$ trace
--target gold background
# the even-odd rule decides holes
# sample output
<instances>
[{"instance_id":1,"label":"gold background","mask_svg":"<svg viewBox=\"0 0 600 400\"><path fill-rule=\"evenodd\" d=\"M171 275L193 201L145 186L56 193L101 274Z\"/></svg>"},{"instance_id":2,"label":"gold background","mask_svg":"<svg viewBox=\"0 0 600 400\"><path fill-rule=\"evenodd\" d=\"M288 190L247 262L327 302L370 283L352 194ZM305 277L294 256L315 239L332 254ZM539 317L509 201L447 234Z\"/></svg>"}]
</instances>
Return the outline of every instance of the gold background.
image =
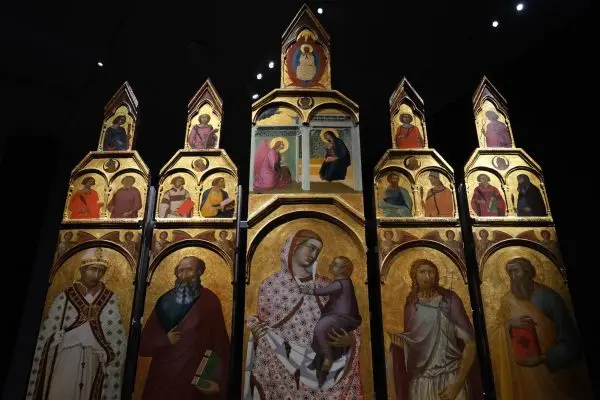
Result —
<instances>
[{"instance_id":1,"label":"gold background","mask_svg":"<svg viewBox=\"0 0 600 400\"><path fill-rule=\"evenodd\" d=\"M200 201L205 190L210 190L212 183L213 179L222 177L225 181L225 190L228 194L230 198L236 199L234 211L234 218L237 213L238 206L237 201L237 180L228 173L216 172L218 173L211 173L202 177L203 180L200 184L200 191L196 206L198 209L198 214L202 217L200 209Z\"/></svg>"},{"instance_id":2,"label":"gold background","mask_svg":"<svg viewBox=\"0 0 600 400\"><path fill-rule=\"evenodd\" d=\"M87 173L77 178L71 185L72 189L69 196L67 196L65 207L65 211L67 214L67 218L70 219L71 213L69 209L69 205L72 195L83 188L82 182L85 178L90 177L94 177L95 183L92 187L98 194L98 202L103 204L100 208L100 217L102 217L106 209L106 206L108 202L106 198L107 188L108 188L106 178L99 173Z\"/></svg>"},{"instance_id":3,"label":"gold background","mask_svg":"<svg viewBox=\"0 0 600 400\"><path fill-rule=\"evenodd\" d=\"M400 178L398 184L399 187L402 187L407 190L413 202L413 206L411 212L414 217L415 215L415 210L422 208L417 205L415 200L414 195L411 184L407 177L401 172L397 171L390 171L381 175L376 181L376 188L375 186L376 197L377 217L384 217L381 207L379 207L379 201L383 198L385 191L389 186L387 179L388 176L393 173L397 174Z\"/></svg>"},{"instance_id":4,"label":"gold background","mask_svg":"<svg viewBox=\"0 0 600 400\"><path fill-rule=\"evenodd\" d=\"M406 298L410 292L412 283L410 276L410 269L413 262L418 259L427 259L438 265L440 286L455 291L461 299L469 317L472 321L471 306L467 284L463 280L460 270L449 257L436 249L419 247L402 250L393 260L386 280L381 289L383 321L385 334L385 349L390 346L388 332L402 332L404 320L404 308Z\"/></svg>"},{"instance_id":5,"label":"gold background","mask_svg":"<svg viewBox=\"0 0 600 400\"><path fill-rule=\"evenodd\" d=\"M215 293L221 302L222 309L228 334L231 339L231 330L233 303L232 268L217 254L208 249L194 246L181 249L169 254L160 264L155 271L151 281L147 288L144 306L143 325L147 322L159 297L174 287L176 278L174 272L177 264L184 256L197 256L206 262L206 269L201 278L202 285ZM138 362L133 399L141 399L152 357L138 357Z\"/></svg>"},{"instance_id":6,"label":"gold background","mask_svg":"<svg viewBox=\"0 0 600 400\"><path fill-rule=\"evenodd\" d=\"M529 260L536 270L536 274L535 281L542 283L559 293L564 299L568 309L572 313L572 307L568 290L558 269L550 259L535 250L526 247L518 246L513 246L502 248L491 255L483 266L482 274L481 295L483 300L483 304L487 331L492 332L495 328L497 324L497 315L501 298L510 291L510 281L505 269L506 262L515 257L523 257Z\"/></svg>"},{"instance_id":7,"label":"gold background","mask_svg":"<svg viewBox=\"0 0 600 400\"><path fill-rule=\"evenodd\" d=\"M514 195L514 203L511 203L512 210L516 216L516 210L518 198L518 184L517 175L523 174L529 177L532 184L536 186L540 191L541 194L548 213L550 211L547 197L544 188L543 188L539 179L537 176L529 171L521 170L514 170L506 176L506 180L509 192Z\"/></svg>"},{"instance_id":8,"label":"gold background","mask_svg":"<svg viewBox=\"0 0 600 400\"><path fill-rule=\"evenodd\" d=\"M133 186L138 189L140 193L141 199L142 208L138 212L137 218L143 218L145 212L147 196L147 186L144 178L140 173L127 172L127 173L116 176L109 189L109 193L108 200L106 204L111 200L113 196L119 189L123 187L122 181L125 177L130 176L135 178L135 182ZM107 217L110 217L110 213L107 209Z\"/></svg>"},{"instance_id":9,"label":"gold background","mask_svg":"<svg viewBox=\"0 0 600 400\"><path fill-rule=\"evenodd\" d=\"M465 180L467 189L470 214L477 217L477 215L472 208L471 203L475 189L479 184L477 178L480 174L484 174L488 176L490 180L489 184L495 187L500 193L505 202L506 206L506 215L514 215L512 207L510 201L507 201L503 185L497 175L491 172L484 170L473 170L468 175Z\"/></svg>"},{"instance_id":10,"label":"gold background","mask_svg":"<svg viewBox=\"0 0 600 400\"><path fill-rule=\"evenodd\" d=\"M124 256L115 250L103 246L103 255L108 261L108 267L102 280L108 288L114 292L118 298L123 327L127 336L129 331L134 289L134 274L133 269ZM81 264L81 257L87 249L78 252L64 262L57 271L48 290L44 309L43 318L46 318L51 305L54 298L81 277L79 269Z\"/></svg>"},{"instance_id":11,"label":"gold background","mask_svg":"<svg viewBox=\"0 0 600 400\"><path fill-rule=\"evenodd\" d=\"M209 125L212 125L213 128L219 130L214 134L218 137L214 148L218 148L220 140L221 132L221 125L222 121L220 116L213 112L214 108L208 103L204 103L197 112L191 120L187 128L186 137L184 147L189 149L188 138L193 126L199 124L199 116L203 114L208 114L210 117Z\"/></svg>"},{"instance_id":12,"label":"gold background","mask_svg":"<svg viewBox=\"0 0 600 400\"><path fill-rule=\"evenodd\" d=\"M480 110L477 114L475 121L479 143L479 146L484 148L488 146L486 146L486 137L484 133L483 133L489 122L485 115L486 111L495 111L498 115L498 121L503 123L507 125L512 143L512 147L514 147L514 143L511 126L505 115L497 109L493 103L486 99L483 103Z\"/></svg>"},{"instance_id":13,"label":"gold background","mask_svg":"<svg viewBox=\"0 0 600 400\"><path fill-rule=\"evenodd\" d=\"M428 191L432 188L431 183L429 179L429 174L433 170L426 170L420 172L416 179L417 193L419 197L419 206L418 208L419 212L419 216L424 216L425 212L421 201L420 194L420 187L424 188L423 189L423 201L426 201ZM455 193L455 187L447 177L441 172L436 170L436 172L440 172L439 177L444 186L449 189L452 193L453 212L453 216L456 216L457 212Z\"/></svg>"},{"instance_id":14,"label":"gold background","mask_svg":"<svg viewBox=\"0 0 600 400\"><path fill-rule=\"evenodd\" d=\"M390 333L404 332L404 309L407 297L411 290L412 282L410 275L410 269L413 262L417 259L429 259L438 266L440 286L455 291L462 301L470 321L472 322L472 311L468 289L457 266L447 256L435 249L418 247L404 250L394 258L385 284L381 288L385 354L387 362L389 362ZM393 382L388 378L388 393L393 393Z\"/></svg>"},{"instance_id":15,"label":"gold background","mask_svg":"<svg viewBox=\"0 0 600 400\"><path fill-rule=\"evenodd\" d=\"M102 130L100 137L99 150L103 150L104 136L107 128L111 126L113 119L119 116L123 116L126 118L126 122L122 125L121 125L130 136L130 139L128 145L128 150L131 150L132 144L136 130L135 122L129 112L129 110L126 105L121 105L116 109L115 113L114 113L103 121ZM131 126L128 132L128 125Z\"/></svg>"},{"instance_id":16,"label":"gold background","mask_svg":"<svg viewBox=\"0 0 600 400\"><path fill-rule=\"evenodd\" d=\"M292 126L297 125L296 118L300 121L302 117L294 110L292 108L279 105L271 105L273 106L268 106L262 109L261 113L273 107L277 109L277 113L267 118L260 120L256 122L256 126Z\"/></svg>"},{"instance_id":17,"label":"gold background","mask_svg":"<svg viewBox=\"0 0 600 400\"><path fill-rule=\"evenodd\" d=\"M400 114L407 113L413 116L413 120L411 124L417 127L419 131L425 147L427 147L427 143L426 132L423 126L422 121L418 115L406 104L402 104L399 108L398 112L393 116L391 120L392 136L392 147L397 148L395 139L398 128L402 124L400 120Z\"/></svg>"},{"instance_id":18,"label":"gold background","mask_svg":"<svg viewBox=\"0 0 600 400\"><path fill-rule=\"evenodd\" d=\"M274 229L268 233L258 246L251 261L250 282L246 289L246 297L245 312L246 318L256 313L260 285L264 279L281 270L280 251L285 241L290 234L300 229L309 229L317 233L323 240L323 248L317 260L318 264L317 273L324 276L328 276L328 267L333 258L340 255L345 255L353 261L355 267L352 276L360 313L363 319L361 326L361 344L360 353L361 379L367 400L374 397L373 391L370 324L369 317L368 293L366 284L367 272L365 254L362 248L357 248L356 242L342 228L322 220L311 218L302 218L287 223ZM245 325L244 342L244 366L249 333L249 329Z\"/></svg>"}]
</instances>

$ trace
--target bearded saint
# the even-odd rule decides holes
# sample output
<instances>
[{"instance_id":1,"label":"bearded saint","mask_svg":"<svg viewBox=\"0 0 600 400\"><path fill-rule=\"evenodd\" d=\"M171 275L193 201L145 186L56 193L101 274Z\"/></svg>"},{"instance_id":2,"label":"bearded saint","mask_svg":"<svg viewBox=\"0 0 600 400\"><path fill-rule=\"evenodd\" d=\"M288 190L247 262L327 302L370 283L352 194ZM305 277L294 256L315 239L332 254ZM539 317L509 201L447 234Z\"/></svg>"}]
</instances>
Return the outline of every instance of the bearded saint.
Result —
<instances>
[{"instance_id":1,"label":"bearded saint","mask_svg":"<svg viewBox=\"0 0 600 400\"><path fill-rule=\"evenodd\" d=\"M172 399L183 400L206 399L227 400L227 379L229 371L230 343L220 301L216 294L201 285L201 277L206 268L203 260L189 255L181 260L175 270L176 281L174 288L163 294L158 300L142 332L139 354L142 357L152 357L143 394L143 400L159 400ZM218 361L206 387L198 387L191 384L197 370L205 355L210 350L218 357Z\"/></svg>"},{"instance_id":2,"label":"bearded saint","mask_svg":"<svg viewBox=\"0 0 600 400\"><path fill-rule=\"evenodd\" d=\"M592 398L583 361L579 335L575 323L562 298L556 291L534 280L536 274L533 266L527 258L517 257L506 262L506 271L510 280L510 290L501 299L497 319L497 325L489 337L489 346L496 391L499 399L555 400L580 399ZM531 340L516 340L521 346L536 348L538 353L520 357L515 348L515 340L511 336L524 330L532 332Z\"/></svg>"},{"instance_id":3,"label":"bearded saint","mask_svg":"<svg viewBox=\"0 0 600 400\"><path fill-rule=\"evenodd\" d=\"M118 297L101 282L108 266L108 259L104 256L101 248L91 248L84 253L80 268L81 278L55 297L40 330L26 397L27 400L87 400L120 399L122 373L126 351L127 337L122 324Z\"/></svg>"},{"instance_id":4,"label":"bearded saint","mask_svg":"<svg viewBox=\"0 0 600 400\"><path fill-rule=\"evenodd\" d=\"M437 267L432 261L421 259L412 264L410 274L412 281L412 289L406 299L404 311L404 332L391 334L392 342L390 349L392 366L387 370L392 376L394 387L393 400L478 400L482 398L480 375L476 363L476 346L473 328L460 298L454 291L439 286L439 272Z\"/></svg>"},{"instance_id":5,"label":"bearded saint","mask_svg":"<svg viewBox=\"0 0 600 400\"><path fill-rule=\"evenodd\" d=\"M328 298L317 296L305 296L300 291L301 286L321 288L330 285L329 279L316 274L313 268L323 245L322 239L312 230L299 230L288 237L281 251L281 270L267 278L260 285L257 313L248 319L248 325L252 333L249 340L245 371L244 400L277 400L288 399L343 400L348 399L359 400L364 398L360 374L360 327L350 333L332 330L329 336L331 340L330 345L341 349L342 356L334 362L321 388L315 371L308 368L316 356L311 347L314 329Z\"/></svg>"}]
</instances>

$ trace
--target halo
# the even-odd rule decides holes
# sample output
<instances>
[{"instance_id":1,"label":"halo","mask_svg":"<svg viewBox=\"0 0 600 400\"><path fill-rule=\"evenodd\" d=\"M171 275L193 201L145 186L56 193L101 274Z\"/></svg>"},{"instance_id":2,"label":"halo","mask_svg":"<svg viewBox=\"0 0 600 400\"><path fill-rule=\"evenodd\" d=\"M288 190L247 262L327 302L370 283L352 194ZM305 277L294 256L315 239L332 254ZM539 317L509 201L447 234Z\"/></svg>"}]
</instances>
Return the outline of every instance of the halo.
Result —
<instances>
[{"instance_id":1,"label":"halo","mask_svg":"<svg viewBox=\"0 0 600 400\"><path fill-rule=\"evenodd\" d=\"M329 131L333 132L336 137L339 138L340 136L338 129L326 128L321 130L320 135L321 140L326 143L330 143L325 139L324 134L325 132Z\"/></svg>"},{"instance_id":2,"label":"halo","mask_svg":"<svg viewBox=\"0 0 600 400\"><path fill-rule=\"evenodd\" d=\"M280 151L280 153L283 153L287 151L289 147L289 142L285 137L279 136L274 138L270 141L269 146L272 149L274 147L275 143L279 141L283 142L284 146Z\"/></svg>"},{"instance_id":3,"label":"halo","mask_svg":"<svg viewBox=\"0 0 600 400\"><path fill-rule=\"evenodd\" d=\"M301 50L304 54L305 53L304 49L307 48L308 48L308 52L312 53L314 50L312 46L308 44L304 44L302 45L301 46Z\"/></svg>"},{"instance_id":4,"label":"halo","mask_svg":"<svg viewBox=\"0 0 600 400\"><path fill-rule=\"evenodd\" d=\"M411 107L410 108L407 104L403 103L404 104L401 104L399 108L398 115L399 116L403 114L408 114L412 116L414 120L414 113Z\"/></svg>"}]
</instances>

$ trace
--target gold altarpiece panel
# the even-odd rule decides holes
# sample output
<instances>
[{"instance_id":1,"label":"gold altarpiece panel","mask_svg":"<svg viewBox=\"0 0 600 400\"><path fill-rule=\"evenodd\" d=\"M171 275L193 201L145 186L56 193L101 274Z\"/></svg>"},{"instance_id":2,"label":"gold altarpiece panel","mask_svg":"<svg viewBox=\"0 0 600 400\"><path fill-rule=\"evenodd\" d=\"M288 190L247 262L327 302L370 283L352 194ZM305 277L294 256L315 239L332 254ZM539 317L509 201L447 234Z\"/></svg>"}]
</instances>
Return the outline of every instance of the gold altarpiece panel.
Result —
<instances>
[{"instance_id":1,"label":"gold altarpiece panel","mask_svg":"<svg viewBox=\"0 0 600 400\"><path fill-rule=\"evenodd\" d=\"M181 232L189 237L173 243L152 259L148 272L141 341L138 357L133 399L144 399L144 393L162 394L176 396L198 392L192 381L206 351L210 351L217 355L217 372L208 378L213 383L217 385L219 398L227 398L233 306L233 285L234 281L232 261L229 254L215 243L207 240L199 229L188 229ZM184 283L184 270L189 267L196 268L196 272L199 276L199 295L181 320L177 322L165 318L164 307L168 307L168 298L173 293L177 293ZM170 346L176 346L181 340L190 348L186 357L171 360L171 364L165 364L164 351L165 340L170 340L164 331L179 331L181 336ZM197 346L208 348L198 354ZM191 363L189 359L198 359L196 363ZM158 230L158 235L169 230ZM164 380L168 380L169 384L165 387ZM185 304L185 295L182 290L183 301ZM188 359L184 364L181 359ZM172 235L179 234L173 230Z\"/></svg>"},{"instance_id":2,"label":"gold altarpiece panel","mask_svg":"<svg viewBox=\"0 0 600 400\"><path fill-rule=\"evenodd\" d=\"M216 220L231 221L236 219L238 206L236 202L237 192L237 169L225 151L221 149L213 150L179 150L161 171L155 217L157 221L173 223L184 223Z\"/></svg>"},{"instance_id":3,"label":"gold altarpiece panel","mask_svg":"<svg viewBox=\"0 0 600 400\"><path fill-rule=\"evenodd\" d=\"M63 223L87 223L91 222L112 223L139 223L143 220L145 213L147 193L149 182L149 170L139 155L136 151L124 151L114 152L95 151L90 153L72 170L63 216Z\"/></svg>"},{"instance_id":4,"label":"gold altarpiece panel","mask_svg":"<svg viewBox=\"0 0 600 400\"><path fill-rule=\"evenodd\" d=\"M149 182L149 170L137 152L133 148L138 118L138 103L129 84L125 82L108 103L105 110L98 149L87 154L72 171L54 258L49 272L49 285L27 391L26 398L66 398L77 392L81 397L120 398L130 324L142 233L141 225L146 209L146 200Z\"/></svg>"},{"instance_id":5,"label":"gold altarpiece panel","mask_svg":"<svg viewBox=\"0 0 600 400\"><path fill-rule=\"evenodd\" d=\"M299 398L316 399L337 398L374 399L366 257L358 105L331 87L330 38L314 13L304 4L283 35L281 55L281 86L254 102L252 108L251 154L248 205L248 226L244 350L244 398ZM344 296L351 309L341 320L334 318L334 296ZM331 296L319 295L324 290L332 290ZM334 346L326 343L332 340L328 335L334 335Z\"/></svg>"},{"instance_id":6,"label":"gold altarpiece panel","mask_svg":"<svg viewBox=\"0 0 600 400\"><path fill-rule=\"evenodd\" d=\"M176 152L160 171L154 218L155 226L152 235L141 334L133 398L142 399L150 393L157 398L188 398L201 397L228 398L233 304L236 222L238 215L238 170L225 151L219 148L223 113L222 100L208 79L189 102L184 148Z\"/></svg>"},{"instance_id":7,"label":"gold altarpiece panel","mask_svg":"<svg viewBox=\"0 0 600 400\"><path fill-rule=\"evenodd\" d=\"M473 318L467 280L467 271L462 234L458 214L454 171L436 150L429 148L425 120L424 102L406 78L402 79L390 99L390 122L393 148L385 153L374 168L374 204L377 224L381 293L381 302L388 399L429 398L432 394L452 398L482 398L481 376L478 366ZM443 368L449 372L424 379L420 376L428 376L432 365ZM464 370L460 375L454 365L461 365Z\"/></svg>"},{"instance_id":8,"label":"gold altarpiece panel","mask_svg":"<svg viewBox=\"0 0 600 400\"><path fill-rule=\"evenodd\" d=\"M375 398L372 379L369 312L369 300L367 286L366 251L362 218L344 204L331 199L318 202L312 197L304 199L304 206L280 201L272 204L269 209L249 221L248 247L246 280L246 325L244 339L244 394L252 396L262 392L286 393L311 398L328 398L346 393L353 398ZM345 326L341 321L331 321L328 326L324 317L326 298L301 292L303 286L307 290L340 285L340 280L350 281L359 321L356 325ZM340 343L346 351L334 361L329 374L320 379L318 375L319 367L312 370L307 366L319 357L320 351L337 353L336 348L322 349L313 344L316 335L326 335L323 331L327 326L342 335L347 344ZM343 277L336 275L331 266L341 262L352 266ZM289 359L285 360L276 355L286 347L285 341L292 347ZM300 386L295 386L295 370L299 372Z\"/></svg>"},{"instance_id":9,"label":"gold altarpiece panel","mask_svg":"<svg viewBox=\"0 0 600 400\"><path fill-rule=\"evenodd\" d=\"M566 269L563 262L546 192L542 169L524 150L514 147L513 133L505 100L495 87L484 77L473 98L473 110L480 147L476 149L465 166L465 183L479 274L481 295L496 394L498 398L557 399L586 399L592 397L580 339L567 286Z\"/></svg>"}]
</instances>

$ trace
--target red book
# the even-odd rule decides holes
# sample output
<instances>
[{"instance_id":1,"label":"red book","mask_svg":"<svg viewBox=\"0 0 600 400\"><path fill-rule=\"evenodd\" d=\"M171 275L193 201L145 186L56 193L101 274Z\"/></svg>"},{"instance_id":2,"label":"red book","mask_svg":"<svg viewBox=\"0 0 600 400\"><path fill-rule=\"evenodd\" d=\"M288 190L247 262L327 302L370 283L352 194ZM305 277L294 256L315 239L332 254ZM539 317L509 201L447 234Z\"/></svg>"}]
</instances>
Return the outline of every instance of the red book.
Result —
<instances>
[{"instance_id":1,"label":"red book","mask_svg":"<svg viewBox=\"0 0 600 400\"><path fill-rule=\"evenodd\" d=\"M191 212L194 206L194 204L190 199L186 199L177 209L177 210L181 216L185 217L191 215Z\"/></svg>"},{"instance_id":2,"label":"red book","mask_svg":"<svg viewBox=\"0 0 600 400\"><path fill-rule=\"evenodd\" d=\"M509 329L513 351L513 353L517 360L524 360L533 357L542 355L541 348L535 326L530 324L523 324L519 325L514 325Z\"/></svg>"}]
</instances>

